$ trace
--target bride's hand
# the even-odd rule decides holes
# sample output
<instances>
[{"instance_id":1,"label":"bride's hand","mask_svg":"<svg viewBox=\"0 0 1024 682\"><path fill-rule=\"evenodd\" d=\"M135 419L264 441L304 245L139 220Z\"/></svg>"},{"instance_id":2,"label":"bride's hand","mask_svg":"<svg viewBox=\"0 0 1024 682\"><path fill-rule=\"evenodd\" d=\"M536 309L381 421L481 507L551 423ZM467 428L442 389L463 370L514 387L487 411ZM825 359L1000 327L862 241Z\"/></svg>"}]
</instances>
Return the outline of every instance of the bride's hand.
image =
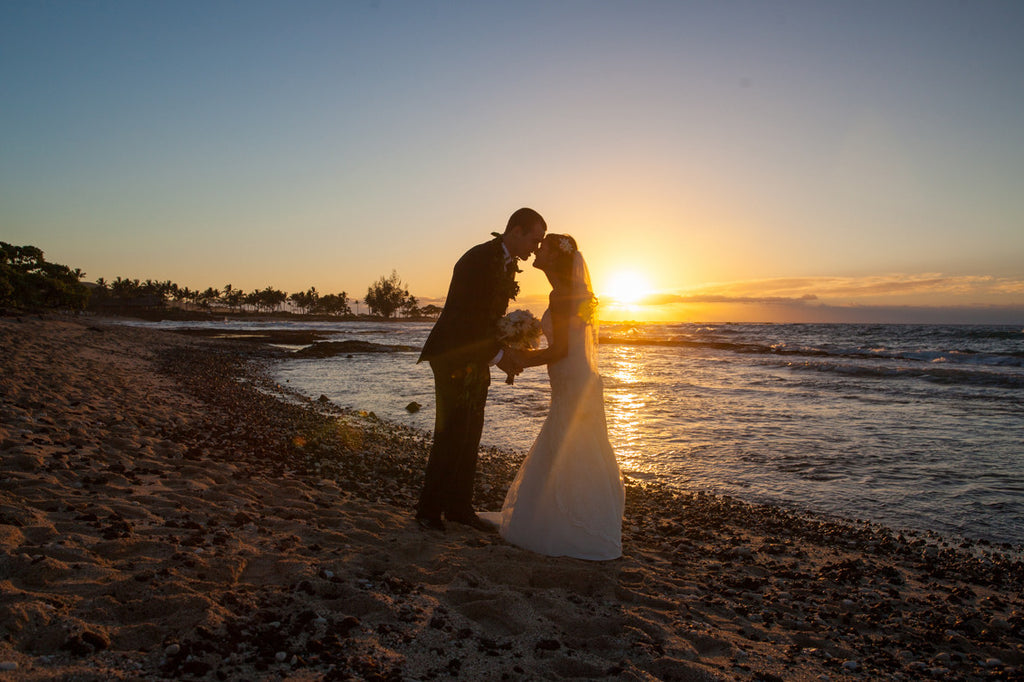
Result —
<instances>
[{"instance_id":1,"label":"bride's hand","mask_svg":"<svg viewBox=\"0 0 1024 682\"><path fill-rule=\"evenodd\" d=\"M502 358L498 363L498 367L507 374L506 383L510 385L514 384L514 377L523 371L522 360L516 352L510 349L505 349Z\"/></svg>"}]
</instances>

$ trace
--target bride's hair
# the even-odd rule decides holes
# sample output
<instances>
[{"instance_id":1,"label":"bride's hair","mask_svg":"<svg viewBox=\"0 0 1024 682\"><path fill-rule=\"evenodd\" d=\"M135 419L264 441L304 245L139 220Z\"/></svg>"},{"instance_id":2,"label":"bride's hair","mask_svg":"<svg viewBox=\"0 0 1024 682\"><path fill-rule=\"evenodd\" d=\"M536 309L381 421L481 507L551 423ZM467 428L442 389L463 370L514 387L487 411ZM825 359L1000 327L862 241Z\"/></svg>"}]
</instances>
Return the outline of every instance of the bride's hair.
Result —
<instances>
[{"instance_id":1,"label":"bride's hair","mask_svg":"<svg viewBox=\"0 0 1024 682\"><path fill-rule=\"evenodd\" d=\"M555 256L553 260L555 268L558 274L569 280L572 275L574 255L579 249L574 238L566 234L560 234L550 233L543 239L551 243Z\"/></svg>"},{"instance_id":2,"label":"bride's hair","mask_svg":"<svg viewBox=\"0 0 1024 682\"><path fill-rule=\"evenodd\" d=\"M574 314L584 321L587 332L582 349L590 366L596 373L597 361L598 326L597 313L599 302L593 291L588 268L574 238L565 234L548 234L544 239L554 254L551 260L551 271L558 275L569 287L568 291L561 294L570 314Z\"/></svg>"}]
</instances>

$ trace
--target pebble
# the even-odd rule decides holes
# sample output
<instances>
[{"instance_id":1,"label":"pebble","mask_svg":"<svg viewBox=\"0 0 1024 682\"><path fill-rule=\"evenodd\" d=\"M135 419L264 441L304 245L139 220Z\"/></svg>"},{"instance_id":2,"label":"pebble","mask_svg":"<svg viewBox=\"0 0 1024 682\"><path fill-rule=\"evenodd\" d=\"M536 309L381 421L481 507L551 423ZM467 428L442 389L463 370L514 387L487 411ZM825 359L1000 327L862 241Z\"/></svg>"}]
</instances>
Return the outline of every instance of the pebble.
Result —
<instances>
[{"instance_id":1,"label":"pebble","mask_svg":"<svg viewBox=\"0 0 1024 682\"><path fill-rule=\"evenodd\" d=\"M0 662L0 671L14 671L18 670L18 663L11 661Z\"/></svg>"},{"instance_id":2,"label":"pebble","mask_svg":"<svg viewBox=\"0 0 1024 682\"><path fill-rule=\"evenodd\" d=\"M856 671L859 667L859 662L855 660L849 660L844 662L842 667L846 670L852 671Z\"/></svg>"},{"instance_id":3,"label":"pebble","mask_svg":"<svg viewBox=\"0 0 1024 682\"><path fill-rule=\"evenodd\" d=\"M170 656L174 656L180 653L181 649L180 644L175 643L168 645L165 649L165 655Z\"/></svg>"},{"instance_id":4,"label":"pebble","mask_svg":"<svg viewBox=\"0 0 1024 682\"><path fill-rule=\"evenodd\" d=\"M1009 623L1005 619L999 618L995 618L990 621L989 626L991 629L1000 631L1001 632L1007 632L1011 630Z\"/></svg>"},{"instance_id":5,"label":"pebble","mask_svg":"<svg viewBox=\"0 0 1024 682\"><path fill-rule=\"evenodd\" d=\"M280 651L276 653L275 658L277 662L283 662L287 659L288 655L285 651Z\"/></svg>"}]
</instances>

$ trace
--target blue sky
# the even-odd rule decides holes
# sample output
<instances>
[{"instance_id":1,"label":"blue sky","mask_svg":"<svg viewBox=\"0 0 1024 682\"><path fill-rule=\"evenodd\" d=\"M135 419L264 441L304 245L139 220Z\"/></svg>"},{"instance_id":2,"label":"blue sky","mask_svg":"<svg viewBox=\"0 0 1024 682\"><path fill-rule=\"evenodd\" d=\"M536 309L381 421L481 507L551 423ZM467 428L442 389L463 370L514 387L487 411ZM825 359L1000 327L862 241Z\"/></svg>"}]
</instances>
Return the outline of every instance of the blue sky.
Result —
<instances>
[{"instance_id":1,"label":"blue sky","mask_svg":"<svg viewBox=\"0 0 1024 682\"><path fill-rule=\"evenodd\" d=\"M1024 3L1014 2L472 2L28 2L5 0L0 15L0 240L42 247L50 260L85 269L89 276L170 279L186 286L342 290L359 299L371 281L395 268L422 302L443 298L453 262L524 204L540 210L553 231L573 233L587 255L597 288L611 305L628 285L648 298L607 312L642 319L722 319L768 321L926 315L956 322L965 315L1024 323L1024 47ZM529 268L522 277L525 301L542 300L546 282Z\"/></svg>"}]
</instances>

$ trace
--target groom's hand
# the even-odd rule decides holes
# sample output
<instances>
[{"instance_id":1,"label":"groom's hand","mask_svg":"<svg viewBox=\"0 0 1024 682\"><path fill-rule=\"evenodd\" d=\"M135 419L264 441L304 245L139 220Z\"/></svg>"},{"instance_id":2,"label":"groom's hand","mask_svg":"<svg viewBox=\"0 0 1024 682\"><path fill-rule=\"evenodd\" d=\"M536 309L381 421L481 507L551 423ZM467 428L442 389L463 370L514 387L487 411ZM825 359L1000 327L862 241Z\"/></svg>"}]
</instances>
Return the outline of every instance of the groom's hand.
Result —
<instances>
[{"instance_id":1,"label":"groom's hand","mask_svg":"<svg viewBox=\"0 0 1024 682\"><path fill-rule=\"evenodd\" d=\"M511 385L514 384L514 377L522 372L523 367L520 359L516 353L510 349L504 349L502 357L496 365L507 374L506 383Z\"/></svg>"}]
</instances>

